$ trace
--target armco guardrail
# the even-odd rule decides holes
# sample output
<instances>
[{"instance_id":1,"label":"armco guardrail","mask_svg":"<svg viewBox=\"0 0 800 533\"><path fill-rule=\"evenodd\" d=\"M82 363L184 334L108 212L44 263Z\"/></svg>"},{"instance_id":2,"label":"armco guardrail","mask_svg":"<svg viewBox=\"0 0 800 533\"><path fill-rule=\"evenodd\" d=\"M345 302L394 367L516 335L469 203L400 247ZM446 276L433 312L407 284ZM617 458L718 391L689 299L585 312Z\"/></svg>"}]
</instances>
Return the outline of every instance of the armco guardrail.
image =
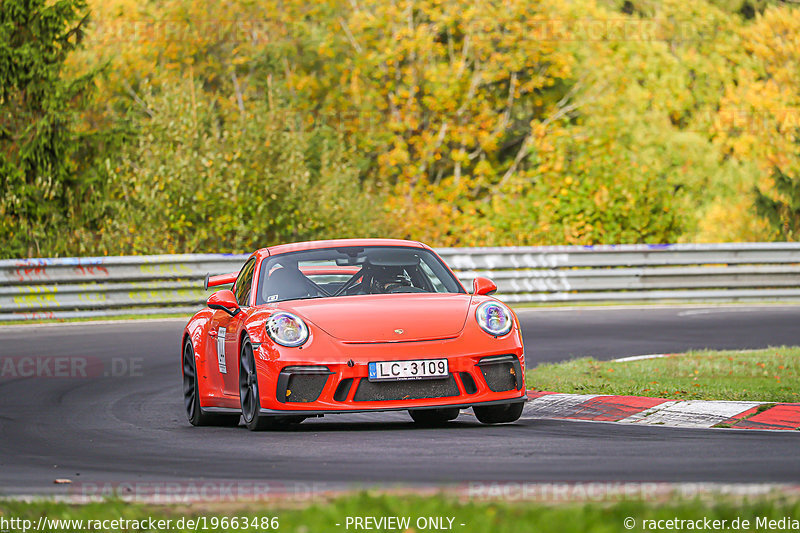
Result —
<instances>
[{"instance_id":1,"label":"armco guardrail","mask_svg":"<svg viewBox=\"0 0 800 533\"><path fill-rule=\"evenodd\" d=\"M437 250L469 288L473 277L480 275L493 279L498 285L498 298L510 302L653 301L800 301L800 243L698 244L473 248L450 248ZM247 256L219 254L176 255L6 260L0 261L0 320L22 320L107 315L190 312L202 306L209 292L202 288L205 274L237 271Z\"/></svg>"},{"instance_id":2,"label":"armco guardrail","mask_svg":"<svg viewBox=\"0 0 800 533\"><path fill-rule=\"evenodd\" d=\"M238 270L248 255L216 254L170 255L8 260L0 261L0 320L23 320L133 314L151 314L169 312L191 312L204 302L208 295L203 282L206 273L220 273Z\"/></svg>"}]
</instances>

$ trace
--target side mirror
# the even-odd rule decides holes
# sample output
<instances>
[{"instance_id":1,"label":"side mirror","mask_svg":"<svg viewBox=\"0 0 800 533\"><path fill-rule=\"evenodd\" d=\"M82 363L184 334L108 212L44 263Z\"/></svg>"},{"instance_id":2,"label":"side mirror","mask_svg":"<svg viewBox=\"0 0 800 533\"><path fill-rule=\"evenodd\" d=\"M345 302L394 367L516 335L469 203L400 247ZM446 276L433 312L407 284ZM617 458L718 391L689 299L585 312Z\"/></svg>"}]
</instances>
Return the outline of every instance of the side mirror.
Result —
<instances>
[{"instance_id":1,"label":"side mirror","mask_svg":"<svg viewBox=\"0 0 800 533\"><path fill-rule=\"evenodd\" d=\"M212 309L222 310L233 316L239 313L240 309L234 294L231 290L221 290L212 294L207 300L207 306Z\"/></svg>"},{"instance_id":2,"label":"side mirror","mask_svg":"<svg viewBox=\"0 0 800 533\"><path fill-rule=\"evenodd\" d=\"M497 287L495 283L487 278L481 277L476 277L473 281L473 294L478 295L490 295L497 291Z\"/></svg>"}]
</instances>

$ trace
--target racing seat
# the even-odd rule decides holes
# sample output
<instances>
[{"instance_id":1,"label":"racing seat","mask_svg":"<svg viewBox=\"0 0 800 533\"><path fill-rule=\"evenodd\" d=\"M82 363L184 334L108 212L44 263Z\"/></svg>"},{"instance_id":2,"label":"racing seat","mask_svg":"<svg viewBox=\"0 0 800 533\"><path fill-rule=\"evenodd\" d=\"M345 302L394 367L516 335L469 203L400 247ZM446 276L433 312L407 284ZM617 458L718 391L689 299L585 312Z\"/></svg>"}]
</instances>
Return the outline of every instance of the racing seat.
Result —
<instances>
[{"instance_id":1,"label":"racing seat","mask_svg":"<svg viewBox=\"0 0 800 533\"><path fill-rule=\"evenodd\" d=\"M272 301L309 297L309 281L296 267L281 267L271 272L265 285L264 296L264 300L268 303Z\"/></svg>"}]
</instances>

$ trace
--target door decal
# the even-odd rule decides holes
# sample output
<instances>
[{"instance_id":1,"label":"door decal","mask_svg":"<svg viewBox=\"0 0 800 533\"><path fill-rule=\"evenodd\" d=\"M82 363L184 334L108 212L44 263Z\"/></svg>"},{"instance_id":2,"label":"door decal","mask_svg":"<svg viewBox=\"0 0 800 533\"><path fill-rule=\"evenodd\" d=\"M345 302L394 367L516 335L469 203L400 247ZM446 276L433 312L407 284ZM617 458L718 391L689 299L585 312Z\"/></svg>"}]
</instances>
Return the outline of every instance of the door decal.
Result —
<instances>
[{"instance_id":1,"label":"door decal","mask_svg":"<svg viewBox=\"0 0 800 533\"><path fill-rule=\"evenodd\" d=\"M219 327L218 334L216 341L219 369L220 373L225 374L227 373L226 369L225 346L225 342L226 328Z\"/></svg>"}]
</instances>

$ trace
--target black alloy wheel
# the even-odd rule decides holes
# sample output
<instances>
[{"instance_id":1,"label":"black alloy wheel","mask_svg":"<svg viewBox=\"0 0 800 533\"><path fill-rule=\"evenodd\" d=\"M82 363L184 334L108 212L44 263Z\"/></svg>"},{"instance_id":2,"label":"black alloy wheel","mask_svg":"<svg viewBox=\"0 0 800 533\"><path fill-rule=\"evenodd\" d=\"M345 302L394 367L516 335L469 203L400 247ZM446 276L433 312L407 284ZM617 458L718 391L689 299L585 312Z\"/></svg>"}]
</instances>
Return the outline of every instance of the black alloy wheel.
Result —
<instances>
[{"instance_id":1,"label":"black alloy wheel","mask_svg":"<svg viewBox=\"0 0 800 533\"><path fill-rule=\"evenodd\" d=\"M247 427L252 431L257 431L272 428L277 425L277 417L260 414L260 405L257 373L252 344L249 338L245 337L242 343L240 358L239 387L242 416Z\"/></svg>"},{"instance_id":2,"label":"black alloy wheel","mask_svg":"<svg viewBox=\"0 0 800 533\"><path fill-rule=\"evenodd\" d=\"M188 420L194 426L235 426L239 424L240 415L208 413L203 410L200 404L199 397L199 391L194 350L191 342L188 338L184 345L182 359L184 404Z\"/></svg>"}]
</instances>

